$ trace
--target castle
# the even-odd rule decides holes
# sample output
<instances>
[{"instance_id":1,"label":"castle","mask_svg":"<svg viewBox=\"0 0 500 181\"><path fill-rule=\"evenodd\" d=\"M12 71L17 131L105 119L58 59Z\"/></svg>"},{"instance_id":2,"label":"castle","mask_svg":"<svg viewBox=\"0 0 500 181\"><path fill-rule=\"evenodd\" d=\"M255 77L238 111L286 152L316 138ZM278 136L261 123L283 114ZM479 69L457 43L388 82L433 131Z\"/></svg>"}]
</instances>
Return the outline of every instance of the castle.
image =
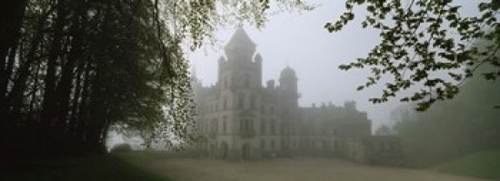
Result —
<instances>
[{"instance_id":1,"label":"castle","mask_svg":"<svg viewBox=\"0 0 500 181\"><path fill-rule=\"evenodd\" d=\"M218 77L214 86L204 87L199 80L193 77L194 100L197 106L196 127L196 132L206 138L199 146L210 156L223 159L253 159L297 155L318 155L348 158L355 160L364 160L366 149L366 140L371 137L371 122L367 117L367 113L358 111L355 102L351 101L345 102L344 106L336 106L331 104L308 107L298 107L298 100L300 96L297 90L298 79L294 70L288 66L281 71L278 84L273 80L267 81L264 87L262 83L262 68L263 58L256 50L256 45L242 28L239 28L224 48L225 56L221 56L218 62Z\"/></svg>"}]
</instances>

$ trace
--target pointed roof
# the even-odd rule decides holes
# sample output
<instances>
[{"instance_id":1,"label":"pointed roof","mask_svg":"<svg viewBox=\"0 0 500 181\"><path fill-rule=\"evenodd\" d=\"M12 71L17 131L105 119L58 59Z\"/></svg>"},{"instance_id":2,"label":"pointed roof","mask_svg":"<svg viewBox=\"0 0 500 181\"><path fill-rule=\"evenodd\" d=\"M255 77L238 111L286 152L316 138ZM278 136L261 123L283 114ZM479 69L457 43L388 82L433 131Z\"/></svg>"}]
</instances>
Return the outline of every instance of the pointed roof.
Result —
<instances>
[{"instance_id":1,"label":"pointed roof","mask_svg":"<svg viewBox=\"0 0 500 181\"><path fill-rule=\"evenodd\" d=\"M225 47L226 50L230 49L241 48L246 48L255 49L256 45L250 38L243 28L242 27L238 27L238 28L233 35Z\"/></svg>"},{"instance_id":2,"label":"pointed roof","mask_svg":"<svg viewBox=\"0 0 500 181\"><path fill-rule=\"evenodd\" d=\"M296 74L294 70L288 66L286 68L282 70L280 75L281 79L284 78L295 78L296 80Z\"/></svg>"}]
</instances>

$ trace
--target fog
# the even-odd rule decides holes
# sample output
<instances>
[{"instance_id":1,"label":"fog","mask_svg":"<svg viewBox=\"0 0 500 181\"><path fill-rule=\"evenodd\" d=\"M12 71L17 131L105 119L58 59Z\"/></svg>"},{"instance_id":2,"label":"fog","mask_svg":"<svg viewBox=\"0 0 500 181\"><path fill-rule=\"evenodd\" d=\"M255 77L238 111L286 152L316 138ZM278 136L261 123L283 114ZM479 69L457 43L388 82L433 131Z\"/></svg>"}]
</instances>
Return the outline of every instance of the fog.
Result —
<instances>
[{"instance_id":1,"label":"fog","mask_svg":"<svg viewBox=\"0 0 500 181\"><path fill-rule=\"evenodd\" d=\"M338 69L338 65L348 63L366 55L380 41L379 32L371 29L361 29L360 21L367 15L364 9L359 8L354 11L357 18L341 32L329 33L324 27L325 23L335 20L345 9L343 1L317 0L309 3L319 5L315 10L303 12L284 12L270 17L268 22L260 29L250 25L243 26L250 37L257 45L257 51L263 58L263 83L271 79L278 80L280 71L289 66L294 69L298 77L298 89L300 94L299 105L303 107L310 107L313 103L317 105L326 104L330 102L336 105L343 105L344 101L353 100L357 102L359 110L366 111L373 124L373 130L383 123L393 125L395 121L391 121L390 112L401 105L397 98L383 104L373 104L368 101L369 97L379 97L382 93L379 85L362 91L356 91L356 87L365 83L370 70L359 70L343 71ZM217 76L217 61L223 54L222 47L227 43L237 27L226 27L217 32L216 37L218 41L216 45L206 45L194 52L188 52L188 58L197 77L202 80L204 85L211 85L215 83ZM456 2L463 5L462 14L474 14L476 2L464 0Z\"/></svg>"},{"instance_id":2,"label":"fog","mask_svg":"<svg viewBox=\"0 0 500 181\"><path fill-rule=\"evenodd\" d=\"M345 72L338 69L338 65L345 63L364 55L379 40L377 32L364 30L354 27L336 34L331 34L323 28L324 24L344 10L343 2L328 1L319 1L322 5L310 12L286 12L270 17L270 21L260 30L252 26L244 26L245 30L253 41L257 44L257 51L263 58L263 82L272 79L277 80L282 69L289 66L295 70L298 78L298 90L301 95L299 102L300 106L310 107L313 103L319 105L330 102L337 105L343 105L344 101L355 100L360 110L367 111L374 124L385 123L389 121L389 110L398 106L398 102L391 102L387 104L375 106L367 101L370 96L376 96L378 92L374 91L355 92L357 86L364 83L368 74L363 71L355 71ZM217 76L217 61L223 52L217 45L198 50L189 56L197 77L201 79L204 85L209 85L215 83ZM234 32L236 28L227 28L217 33L218 44L224 46Z\"/></svg>"},{"instance_id":3,"label":"fog","mask_svg":"<svg viewBox=\"0 0 500 181\"><path fill-rule=\"evenodd\" d=\"M365 6L354 8L355 19L339 32L329 33L325 27L325 23L337 21L346 10L345 1L329 0L308 0L317 7L312 11L285 10L271 6L269 20L260 28L246 22L217 27L212 39L196 39L196 27L205 34L217 20L204 25L197 24L206 17L216 19L221 17L208 12L216 8L206 1L55 1L51 2L25 1L17 4L17 16L7 22L17 26L9 29L0 27L3 40L14 34L9 43L0 43L0 93L0 142L3 146L0 152L0 180L176 180L180 181L257 180L317 181L338 180L438 180L479 181L500 179L500 96L500 82L489 80L484 74L500 79L500 53L492 54L487 61L479 54L464 58L480 66L473 76L459 85L460 94L437 101L426 111L416 112L416 102L403 103L398 100L423 88L413 76L412 86L381 104L374 104L368 99L381 97L386 84L394 81L392 75L383 75L377 85L357 91L357 87L365 84L372 74L369 68L340 71L339 66L365 57L381 40L380 32L372 28L362 29L361 22L368 14ZM487 1L455 0L450 6L460 4L460 16L479 16L477 9L478 3ZM491 1L490 9L498 19L490 25L495 38L500 34L499 18L500 1ZM448 69L437 66L426 69L430 63L423 59L424 73L447 76ZM498 42L474 39L470 43L481 49ZM441 1L424 1L437 7L431 17L444 10ZM451 58L439 55L447 60L459 62L460 49L453 49ZM202 46L191 52L192 42L203 41ZM425 27L435 21L420 17ZM449 23L451 18L439 14L437 18ZM434 49L440 45L435 39L429 39ZM406 5L420 1L405 0ZM457 67L472 66L462 62ZM253 9L241 14L259 12ZM416 26L424 31L432 28ZM233 1L213 1L228 3ZM440 90L431 93L441 94Z\"/></svg>"}]
</instances>

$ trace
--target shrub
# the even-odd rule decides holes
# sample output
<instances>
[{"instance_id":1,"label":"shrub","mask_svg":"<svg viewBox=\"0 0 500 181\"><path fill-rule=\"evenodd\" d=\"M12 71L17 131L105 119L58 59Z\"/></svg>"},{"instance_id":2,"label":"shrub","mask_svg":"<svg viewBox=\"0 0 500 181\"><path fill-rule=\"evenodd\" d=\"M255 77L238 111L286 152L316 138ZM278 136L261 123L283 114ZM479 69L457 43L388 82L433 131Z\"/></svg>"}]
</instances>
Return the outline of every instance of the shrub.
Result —
<instances>
[{"instance_id":1,"label":"shrub","mask_svg":"<svg viewBox=\"0 0 500 181\"><path fill-rule=\"evenodd\" d=\"M120 143L122 144L118 144L112 147L110 151L111 153L124 152L128 152L132 151L132 149L130 145L131 144L125 143Z\"/></svg>"}]
</instances>

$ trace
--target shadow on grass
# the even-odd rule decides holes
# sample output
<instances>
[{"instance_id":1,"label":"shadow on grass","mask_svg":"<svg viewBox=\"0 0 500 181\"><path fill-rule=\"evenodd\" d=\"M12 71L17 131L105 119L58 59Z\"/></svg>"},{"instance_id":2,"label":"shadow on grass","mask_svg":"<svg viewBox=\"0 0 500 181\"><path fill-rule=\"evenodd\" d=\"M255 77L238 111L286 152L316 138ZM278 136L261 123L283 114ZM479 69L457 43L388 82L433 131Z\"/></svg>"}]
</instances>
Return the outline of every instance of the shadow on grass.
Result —
<instances>
[{"instance_id":1,"label":"shadow on grass","mask_svg":"<svg viewBox=\"0 0 500 181\"><path fill-rule=\"evenodd\" d=\"M30 180L45 181L61 181L65 180L78 181L168 181L172 179L161 177L153 173L146 170L141 164L143 164L147 161L146 158L138 157L134 157L130 159L128 155L100 155L98 156L92 156L69 158L60 159L40 160L25 161L9 165L0 167L0 180L5 181L26 181Z\"/></svg>"},{"instance_id":2,"label":"shadow on grass","mask_svg":"<svg viewBox=\"0 0 500 181\"><path fill-rule=\"evenodd\" d=\"M500 150L495 151L488 151L480 152L468 155L464 157L449 161L438 166L434 169L441 171L454 174L461 175L470 176L487 179L500 180Z\"/></svg>"}]
</instances>

